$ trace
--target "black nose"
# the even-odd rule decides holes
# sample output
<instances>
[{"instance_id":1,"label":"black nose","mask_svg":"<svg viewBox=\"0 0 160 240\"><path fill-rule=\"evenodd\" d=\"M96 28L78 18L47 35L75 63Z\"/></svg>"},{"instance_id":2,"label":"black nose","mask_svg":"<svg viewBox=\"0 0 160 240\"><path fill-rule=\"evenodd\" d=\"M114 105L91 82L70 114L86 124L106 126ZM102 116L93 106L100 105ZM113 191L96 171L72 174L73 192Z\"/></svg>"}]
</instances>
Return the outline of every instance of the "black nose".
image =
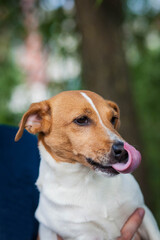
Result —
<instances>
[{"instance_id":1,"label":"black nose","mask_svg":"<svg viewBox=\"0 0 160 240\"><path fill-rule=\"evenodd\" d=\"M115 142L112 146L112 152L115 158L118 162L127 162L128 157L128 153L127 152L124 148L124 143L120 141Z\"/></svg>"},{"instance_id":2,"label":"black nose","mask_svg":"<svg viewBox=\"0 0 160 240\"><path fill-rule=\"evenodd\" d=\"M119 141L117 142L115 142L112 146L113 151L115 155L115 156L119 156L122 152L124 149L124 143Z\"/></svg>"}]
</instances>

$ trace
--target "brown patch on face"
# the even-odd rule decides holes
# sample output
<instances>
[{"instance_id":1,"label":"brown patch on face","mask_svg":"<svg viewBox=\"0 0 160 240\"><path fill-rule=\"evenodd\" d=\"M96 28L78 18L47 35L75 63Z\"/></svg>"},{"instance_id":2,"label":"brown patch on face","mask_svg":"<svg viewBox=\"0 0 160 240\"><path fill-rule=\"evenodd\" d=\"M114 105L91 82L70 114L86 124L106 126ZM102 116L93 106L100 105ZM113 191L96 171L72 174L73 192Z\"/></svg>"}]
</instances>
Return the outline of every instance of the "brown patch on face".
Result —
<instances>
[{"instance_id":1,"label":"brown patch on face","mask_svg":"<svg viewBox=\"0 0 160 240\"><path fill-rule=\"evenodd\" d=\"M92 113L91 109L87 108L86 108L82 111L88 115L91 115Z\"/></svg>"},{"instance_id":2,"label":"brown patch on face","mask_svg":"<svg viewBox=\"0 0 160 240\"><path fill-rule=\"evenodd\" d=\"M39 134L38 138L38 142L42 142L42 143L46 150L53 158L54 159L58 162L63 162L74 163L72 164L76 163L76 161L72 159L71 159L68 157L67 156L68 153L65 152L60 150L60 149L53 150L45 141L45 138L43 134Z\"/></svg>"},{"instance_id":3,"label":"brown patch on face","mask_svg":"<svg viewBox=\"0 0 160 240\"><path fill-rule=\"evenodd\" d=\"M63 92L48 100L37 104L31 112L32 104L28 112L23 117L19 132L16 139L20 139L24 126L29 131L33 133L39 133L38 141L41 141L46 149L57 162L65 162L74 163L78 162L86 166L92 168L86 160L86 158L90 158L99 163L107 163L108 153L109 153L113 142L107 134L104 128L101 124L95 111L90 104L80 93L81 91L67 91L69 92ZM112 115L118 114L113 107L97 94L87 91L82 91L88 95L92 100L95 105L104 124L108 128L119 137L119 135L116 130L110 122ZM80 116L86 116L92 121L86 126L80 126L73 121ZM38 114L38 117L34 119L35 121L33 125L27 124L26 125L28 117L33 114ZM38 121L38 126L35 128L34 124L37 124ZM47 103L48 108L43 105Z\"/></svg>"},{"instance_id":4,"label":"brown patch on face","mask_svg":"<svg viewBox=\"0 0 160 240\"><path fill-rule=\"evenodd\" d=\"M114 117L115 119L114 123L115 122L113 125L115 129L118 129L120 126L120 110L118 106L115 102L111 101L106 101L109 106L113 109L112 114L110 118L110 120L111 122Z\"/></svg>"}]
</instances>

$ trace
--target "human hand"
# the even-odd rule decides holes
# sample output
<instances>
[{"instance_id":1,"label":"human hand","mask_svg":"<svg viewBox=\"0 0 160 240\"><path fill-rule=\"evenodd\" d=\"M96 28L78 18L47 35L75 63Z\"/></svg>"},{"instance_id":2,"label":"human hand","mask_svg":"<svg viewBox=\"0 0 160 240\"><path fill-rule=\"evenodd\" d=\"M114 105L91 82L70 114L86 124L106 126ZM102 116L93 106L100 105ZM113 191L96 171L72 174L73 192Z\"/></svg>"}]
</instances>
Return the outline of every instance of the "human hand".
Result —
<instances>
[{"instance_id":1,"label":"human hand","mask_svg":"<svg viewBox=\"0 0 160 240\"><path fill-rule=\"evenodd\" d=\"M134 240L139 240L141 239L138 233L138 230L142 222L145 212L143 208L139 208L135 210L133 214L132 214L124 225L122 229L121 230L121 237L120 237L116 240L130 240L134 237L135 237Z\"/></svg>"},{"instance_id":2,"label":"human hand","mask_svg":"<svg viewBox=\"0 0 160 240\"><path fill-rule=\"evenodd\" d=\"M134 240L139 240L141 239L137 232L142 222L144 215L145 214L144 209L140 208L138 208L129 218L121 230L121 236L116 240L130 240L134 237L135 237ZM58 240L63 240L62 238L58 236Z\"/></svg>"}]
</instances>

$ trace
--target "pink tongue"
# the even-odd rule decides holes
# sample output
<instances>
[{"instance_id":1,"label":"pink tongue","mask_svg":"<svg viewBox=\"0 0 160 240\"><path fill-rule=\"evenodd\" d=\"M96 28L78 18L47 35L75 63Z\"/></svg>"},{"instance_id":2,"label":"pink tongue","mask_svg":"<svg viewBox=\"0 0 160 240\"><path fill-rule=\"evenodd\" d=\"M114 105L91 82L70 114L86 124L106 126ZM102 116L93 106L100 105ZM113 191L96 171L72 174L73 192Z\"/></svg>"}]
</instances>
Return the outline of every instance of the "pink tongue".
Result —
<instances>
[{"instance_id":1,"label":"pink tongue","mask_svg":"<svg viewBox=\"0 0 160 240\"><path fill-rule=\"evenodd\" d=\"M113 168L117 171L121 173L130 173L134 171L139 165L141 161L141 155L139 151L137 151L134 147L130 145L126 142L124 144L124 148L128 153L128 159L127 163L117 163L112 165Z\"/></svg>"}]
</instances>

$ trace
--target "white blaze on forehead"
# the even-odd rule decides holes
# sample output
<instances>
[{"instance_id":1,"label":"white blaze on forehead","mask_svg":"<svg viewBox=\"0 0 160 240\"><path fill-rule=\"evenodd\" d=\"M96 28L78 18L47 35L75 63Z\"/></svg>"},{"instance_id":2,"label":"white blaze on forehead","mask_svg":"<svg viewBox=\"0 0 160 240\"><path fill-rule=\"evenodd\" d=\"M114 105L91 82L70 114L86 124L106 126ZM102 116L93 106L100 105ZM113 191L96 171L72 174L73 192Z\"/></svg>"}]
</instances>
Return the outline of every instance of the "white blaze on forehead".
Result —
<instances>
[{"instance_id":1,"label":"white blaze on forehead","mask_svg":"<svg viewBox=\"0 0 160 240\"><path fill-rule=\"evenodd\" d=\"M98 117L100 123L107 132L107 133L111 140L123 141L119 138L119 137L108 128L105 126L102 120L98 111L90 97L88 97L86 93L80 92L83 97L88 101L96 113Z\"/></svg>"},{"instance_id":2,"label":"white blaze on forehead","mask_svg":"<svg viewBox=\"0 0 160 240\"><path fill-rule=\"evenodd\" d=\"M90 104L95 111L98 117L101 124L105 129L106 127L103 123L98 111L95 106L92 100L90 100L92 99L88 97L87 94L86 94L82 92L80 93L85 97L83 98L87 98L86 99Z\"/></svg>"}]
</instances>

